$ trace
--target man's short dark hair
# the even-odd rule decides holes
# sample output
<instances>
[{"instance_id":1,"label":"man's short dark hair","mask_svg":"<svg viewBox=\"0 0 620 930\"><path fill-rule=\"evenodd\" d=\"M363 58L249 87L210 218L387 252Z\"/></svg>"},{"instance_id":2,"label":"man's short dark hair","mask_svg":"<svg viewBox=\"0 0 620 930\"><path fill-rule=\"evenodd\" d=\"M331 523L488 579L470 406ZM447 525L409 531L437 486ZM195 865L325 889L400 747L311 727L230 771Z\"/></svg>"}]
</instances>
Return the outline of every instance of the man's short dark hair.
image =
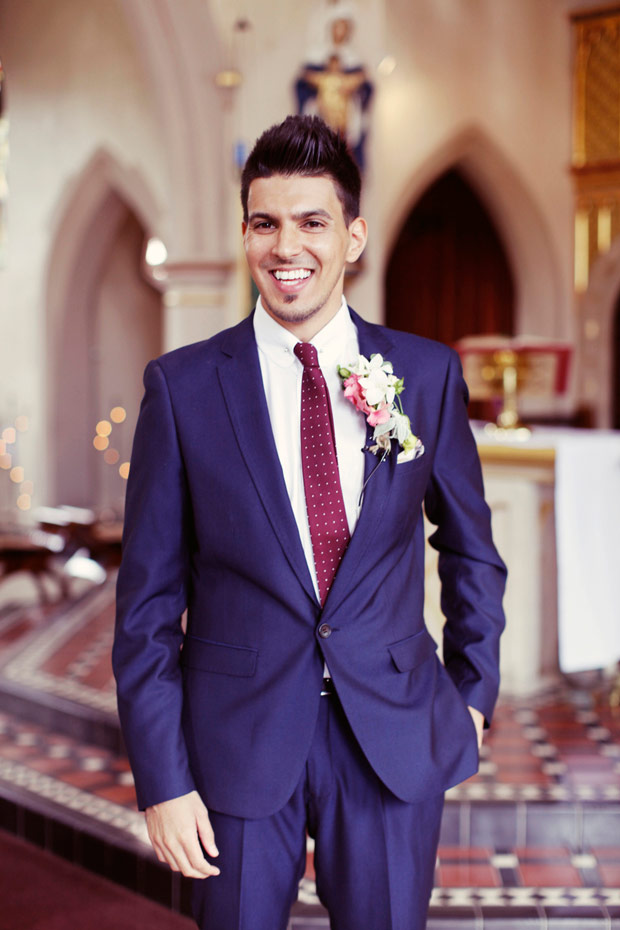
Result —
<instances>
[{"instance_id":1,"label":"man's short dark hair","mask_svg":"<svg viewBox=\"0 0 620 930\"><path fill-rule=\"evenodd\" d=\"M343 210L344 219L347 226L359 215L361 186L360 173L343 137L330 129L321 118L313 116L289 116L280 124L272 126L259 137L245 164L241 179L241 197L244 219L248 220L248 192L252 180L279 175L289 176L297 174L310 177L327 176L332 179Z\"/></svg>"}]
</instances>

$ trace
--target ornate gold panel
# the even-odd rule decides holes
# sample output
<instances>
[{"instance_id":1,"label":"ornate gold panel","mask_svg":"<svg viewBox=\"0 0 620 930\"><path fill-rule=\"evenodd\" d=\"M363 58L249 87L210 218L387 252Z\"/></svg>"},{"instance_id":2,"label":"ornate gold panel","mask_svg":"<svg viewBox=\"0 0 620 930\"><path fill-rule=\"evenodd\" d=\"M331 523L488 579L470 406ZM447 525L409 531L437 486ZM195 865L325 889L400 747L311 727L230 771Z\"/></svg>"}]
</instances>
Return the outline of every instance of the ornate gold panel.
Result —
<instances>
[{"instance_id":1,"label":"ornate gold panel","mask_svg":"<svg viewBox=\"0 0 620 930\"><path fill-rule=\"evenodd\" d=\"M574 69L574 134L572 163L576 194L575 215L575 288L580 293L587 289L590 269L597 256L608 250L620 230L620 4L600 10L575 14L572 18L575 44Z\"/></svg>"}]
</instances>

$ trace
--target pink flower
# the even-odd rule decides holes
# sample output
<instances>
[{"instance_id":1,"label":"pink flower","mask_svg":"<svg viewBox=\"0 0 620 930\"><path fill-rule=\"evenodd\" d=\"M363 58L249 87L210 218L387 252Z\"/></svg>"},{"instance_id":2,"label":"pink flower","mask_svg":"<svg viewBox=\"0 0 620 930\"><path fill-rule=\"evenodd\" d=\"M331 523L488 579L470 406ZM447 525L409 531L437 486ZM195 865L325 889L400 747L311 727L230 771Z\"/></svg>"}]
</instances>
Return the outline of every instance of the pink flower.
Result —
<instances>
[{"instance_id":1,"label":"pink flower","mask_svg":"<svg viewBox=\"0 0 620 930\"><path fill-rule=\"evenodd\" d=\"M405 462L424 454L424 447L420 439L412 433L410 420L404 411L400 396L404 388L404 380L394 375L392 364L376 352L369 359L359 355L355 361L337 365L338 373L343 382L345 397L351 401L355 408L364 414L368 424L372 427L374 444L364 448L377 455L384 461L390 450L395 439L402 450L398 455L397 462Z\"/></svg>"},{"instance_id":2,"label":"pink flower","mask_svg":"<svg viewBox=\"0 0 620 930\"><path fill-rule=\"evenodd\" d=\"M391 417L390 406L384 401L378 405L378 407L367 416L368 423L373 427L388 421Z\"/></svg>"},{"instance_id":3,"label":"pink flower","mask_svg":"<svg viewBox=\"0 0 620 930\"><path fill-rule=\"evenodd\" d=\"M366 415L370 416L373 412L372 408L366 403L364 391L361 386L359 376L352 373L343 383L345 396L351 400L355 407Z\"/></svg>"}]
</instances>

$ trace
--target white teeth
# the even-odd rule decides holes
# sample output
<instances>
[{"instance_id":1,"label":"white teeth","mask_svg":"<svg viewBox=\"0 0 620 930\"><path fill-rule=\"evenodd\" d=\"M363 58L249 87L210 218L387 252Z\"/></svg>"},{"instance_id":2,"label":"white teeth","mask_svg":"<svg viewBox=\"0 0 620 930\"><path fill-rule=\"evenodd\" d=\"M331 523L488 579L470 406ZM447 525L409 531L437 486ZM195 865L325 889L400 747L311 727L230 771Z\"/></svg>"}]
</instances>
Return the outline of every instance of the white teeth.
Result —
<instances>
[{"instance_id":1,"label":"white teeth","mask_svg":"<svg viewBox=\"0 0 620 930\"><path fill-rule=\"evenodd\" d=\"M291 270L275 270L274 275L277 280L286 281L306 279L311 275L311 271L304 269L293 269Z\"/></svg>"}]
</instances>

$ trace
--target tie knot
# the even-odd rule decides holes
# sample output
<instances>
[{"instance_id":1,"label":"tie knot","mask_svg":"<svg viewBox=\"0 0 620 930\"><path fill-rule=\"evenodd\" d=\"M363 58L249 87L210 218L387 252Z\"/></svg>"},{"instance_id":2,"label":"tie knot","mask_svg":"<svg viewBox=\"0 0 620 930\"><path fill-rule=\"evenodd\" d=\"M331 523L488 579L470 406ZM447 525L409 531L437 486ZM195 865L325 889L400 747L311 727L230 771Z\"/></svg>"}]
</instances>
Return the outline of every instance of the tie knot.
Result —
<instances>
[{"instance_id":1,"label":"tie knot","mask_svg":"<svg viewBox=\"0 0 620 930\"><path fill-rule=\"evenodd\" d=\"M310 343L298 342L294 348L294 352L297 357L305 368L315 368L319 366L317 349Z\"/></svg>"}]
</instances>

